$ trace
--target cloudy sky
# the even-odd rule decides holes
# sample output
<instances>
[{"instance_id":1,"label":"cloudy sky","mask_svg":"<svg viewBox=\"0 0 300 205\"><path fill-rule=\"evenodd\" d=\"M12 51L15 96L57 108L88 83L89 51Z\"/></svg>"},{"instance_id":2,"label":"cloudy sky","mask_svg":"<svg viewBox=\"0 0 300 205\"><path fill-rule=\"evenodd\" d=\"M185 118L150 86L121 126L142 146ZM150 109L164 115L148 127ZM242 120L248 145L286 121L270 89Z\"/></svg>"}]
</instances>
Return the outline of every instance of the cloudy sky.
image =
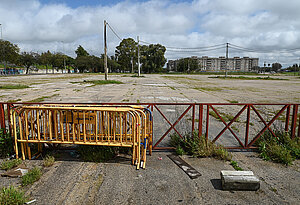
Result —
<instances>
[{"instance_id":1,"label":"cloudy sky","mask_svg":"<svg viewBox=\"0 0 300 205\"><path fill-rule=\"evenodd\" d=\"M103 23L105 19L121 38L126 38L130 37L136 39L138 35L142 41L150 43L159 43L167 47L166 58L171 59L195 55L200 56L206 55L215 57L225 56L225 43L229 43L229 57L239 56L260 57L260 66L265 62L269 63L278 62L285 66L295 63L299 63L300 51L300 0L294 0L174 0L144 0L140 1L134 0L17 0L0 0L0 21L3 38L19 45L22 51L42 52L48 50L55 52L63 52L71 56L75 56L74 50L81 44L90 54L99 55L103 52ZM119 38L108 28L108 53L113 56L115 48L120 42Z\"/></svg>"}]
</instances>

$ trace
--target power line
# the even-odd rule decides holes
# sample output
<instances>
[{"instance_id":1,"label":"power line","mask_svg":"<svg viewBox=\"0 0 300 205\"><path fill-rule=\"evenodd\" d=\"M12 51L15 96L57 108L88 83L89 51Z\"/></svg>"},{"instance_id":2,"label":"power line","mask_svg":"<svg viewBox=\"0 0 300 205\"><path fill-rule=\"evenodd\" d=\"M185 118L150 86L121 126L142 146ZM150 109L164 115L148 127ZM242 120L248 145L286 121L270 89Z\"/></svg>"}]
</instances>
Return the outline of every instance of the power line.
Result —
<instances>
[{"instance_id":1,"label":"power line","mask_svg":"<svg viewBox=\"0 0 300 205\"><path fill-rule=\"evenodd\" d=\"M111 30L117 38L119 38L120 41L122 41L122 37L121 39L120 37L114 30L110 25L109 23L106 23Z\"/></svg>"}]
</instances>

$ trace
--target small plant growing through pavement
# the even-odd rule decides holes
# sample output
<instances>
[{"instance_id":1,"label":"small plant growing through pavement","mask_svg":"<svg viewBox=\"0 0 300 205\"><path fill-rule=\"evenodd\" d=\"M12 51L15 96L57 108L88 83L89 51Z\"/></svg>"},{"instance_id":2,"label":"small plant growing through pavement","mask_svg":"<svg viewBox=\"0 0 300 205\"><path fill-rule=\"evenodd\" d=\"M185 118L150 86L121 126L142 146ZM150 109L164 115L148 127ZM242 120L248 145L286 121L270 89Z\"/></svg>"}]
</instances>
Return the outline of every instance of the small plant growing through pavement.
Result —
<instances>
[{"instance_id":1,"label":"small plant growing through pavement","mask_svg":"<svg viewBox=\"0 0 300 205\"><path fill-rule=\"evenodd\" d=\"M205 136L201 136L199 137L197 132L192 133L184 135L182 139L179 135L175 134L171 136L171 146L176 147L176 154L181 155L185 154L190 155L194 157L213 157L217 159L225 160L230 161L232 157L231 155L223 146L214 144L214 143L209 140L207 142Z\"/></svg>"},{"instance_id":2,"label":"small plant growing through pavement","mask_svg":"<svg viewBox=\"0 0 300 205\"><path fill-rule=\"evenodd\" d=\"M292 162L296 159L300 159L300 137L292 139L289 134L284 131L277 128L274 132L274 133L277 137L277 138L273 136L271 132L267 131L256 141L256 145L257 145L259 149L260 155L264 160L272 161L288 165L292 164Z\"/></svg>"},{"instance_id":3,"label":"small plant growing through pavement","mask_svg":"<svg viewBox=\"0 0 300 205\"><path fill-rule=\"evenodd\" d=\"M42 175L42 172L40 168L39 167L35 167L29 171L23 176L22 177L22 182L21 180L22 186L26 186L32 184L37 181L39 180Z\"/></svg>"},{"instance_id":4,"label":"small plant growing through pavement","mask_svg":"<svg viewBox=\"0 0 300 205\"><path fill-rule=\"evenodd\" d=\"M43 166L45 167L49 167L53 165L55 161L55 157L50 155L46 155L46 156L43 160Z\"/></svg>"},{"instance_id":5,"label":"small plant growing through pavement","mask_svg":"<svg viewBox=\"0 0 300 205\"><path fill-rule=\"evenodd\" d=\"M22 160L20 159L14 159L10 160L7 160L1 163L1 164L0 168L4 170L8 170L13 168L21 164L22 162Z\"/></svg>"},{"instance_id":6,"label":"small plant growing through pavement","mask_svg":"<svg viewBox=\"0 0 300 205\"><path fill-rule=\"evenodd\" d=\"M238 171L242 171L244 170L240 167L239 166L237 162L233 160L231 160L230 165L232 165L233 168Z\"/></svg>"},{"instance_id":7,"label":"small plant growing through pavement","mask_svg":"<svg viewBox=\"0 0 300 205\"><path fill-rule=\"evenodd\" d=\"M28 201L28 199L23 192L17 189L13 186L10 186L6 188L4 187L2 188L0 194L0 204L3 205L20 205L25 204L26 201Z\"/></svg>"}]
</instances>

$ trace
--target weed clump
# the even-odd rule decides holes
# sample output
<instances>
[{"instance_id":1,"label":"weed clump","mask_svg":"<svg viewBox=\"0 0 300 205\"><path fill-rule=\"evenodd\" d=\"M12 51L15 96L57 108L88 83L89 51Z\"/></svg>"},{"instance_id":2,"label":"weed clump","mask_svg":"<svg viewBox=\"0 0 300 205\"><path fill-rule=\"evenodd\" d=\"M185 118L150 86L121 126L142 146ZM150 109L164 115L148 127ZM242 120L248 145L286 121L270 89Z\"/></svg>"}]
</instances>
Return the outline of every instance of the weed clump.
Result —
<instances>
[{"instance_id":1,"label":"weed clump","mask_svg":"<svg viewBox=\"0 0 300 205\"><path fill-rule=\"evenodd\" d=\"M0 196L0 204L3 205L18 205L25 204L25 203L28 199L23 192L17 189L13 186L10 186L6 188L5 187L1 189Z\"/></svg>"},{"instance_id":2,"label":"weed clump","mask_svg":"<svg viewBox=\"0 0 300 205\"><path fill-rule=\"evenodd\" d=\"M7 130L2 128L1 130L0 128L0 158L5 157L7 157L15 152L14 151L13 139L10 134Z\"/></svg>"},{"instance_id":3,"label":"weed clump","mask_svg":"<svg viewBox=\"0 0 300 205\"><path fill-rule=\"evenodd\" d=\"M55 161L55 157L53 156L47 155L43 160L43 166L45 167L49 167L53 165Z\"/></svg>"},{"instance_id":4,"label":"weed clump","mask_svg":"<svg viewBox=\"0 0 300 205\"><path fill-rule=\"evenodd\" d=\"M36 167L35 167L32 169L27 173L23 176L22 177L22 182L21 180L22 186L26 186L32 184L37 181L39 180L42 175L42 172L40 168Z\"/></svg>"},{"instance_id":5,"label":"weed clump","mask_svg":"<svg viewBox=\"0 0 300 205\"><path fill-rule=\"evenodd\" d=\"M22 162L22 160L20 159L15 159L11 160L7 160L1 163L1 164L0 168L4 170L8 170L13 168L21 164Z\"/></svg>"},{"instance_id":6,"label":"weed clump","mask_svg":"<svg viewBox=\"0 0 300 205\"><path fill-rule=\"evenodd\" d=\"M190 155L194 157L213 157L217 159L230 161L232 157L231 155L223 146L214 144L214 143L209 140L207 141L205 137L206 136L200 136L199 138L197 132L193 132L195 133L184 135L182 139L179 135L175 134L171 136L171 146L177 147L176 148L176 154L181 155L185 154Z\"/></svg>"},{"instance_id":7,"label":"weed clump","mask_svg":"<svg viewBox=\"0 0 300 205\"><path fill-rule=\"evenodd\" d=\"M287 165L291 165L294 160L296 159L300 159L300 139L296 138L292 139L288 133L277 129L274 133L277 137L277 138L273 136L271 132L267 131L256 141L256 145L257 145L259 149L260 155L264 160L277 162L280 163Z\"/></svg>"}]
</instances>

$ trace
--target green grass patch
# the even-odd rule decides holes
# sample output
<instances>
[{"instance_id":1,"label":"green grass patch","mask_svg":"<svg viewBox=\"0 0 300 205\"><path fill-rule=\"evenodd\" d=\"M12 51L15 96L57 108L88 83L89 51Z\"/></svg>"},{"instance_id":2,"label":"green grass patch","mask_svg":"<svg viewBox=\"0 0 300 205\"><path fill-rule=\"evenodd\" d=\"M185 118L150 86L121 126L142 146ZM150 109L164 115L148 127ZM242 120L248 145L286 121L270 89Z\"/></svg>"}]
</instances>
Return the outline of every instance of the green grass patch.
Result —
<instances>
[{"instance_id":1,"label":"green grass patch","mask_svg":"<svg viewBox=\"0 0 300 205\"><path fill-rule=\"evenodd\" d=\"M175 147L176 149L176 154L181 155L185 154L190 155L194 157L212 157L217 159L230 161L232 157L231 155L223 146L214 144L214 143L209 140L207 142L205 136L200 136L200 138L199 139L198 134L199 133L195 132L193 133L184 135L182 139L178 134L171 135L171 146Z\"/></svg>"},{"instance_id":2,"label":"green grass patch","mask_svg":"<svg viewBox=\"0 0 300 205\"><path fill-rule=\"evenodd\" d=\"M59 94L54 94L50 96L43 96L29 101L25 101L28 102L33 103L37 103L45 101L47 99L52 97L59 96Z\"/></svg>"},{"instance_id":3,"label":"green grass patch","mask_svg":"<svg viewBox=\"0 0 300 205\"><path fill-rule=\"evenodd\" d=\"M202 91L222 91L222 88L216 87L194 87L193 89L199 90Z\"/></svg>"},{"instance_id":4,"label":"green grass patch","mask_svg":"<svg viewBox=\"0 0 300 205\"><path fill-rule=\"evenodd\" d=\"M231 164L233 168L238 171L242 171L244 170L240 167L239 166L237 162L233 160L231 160L230 162L230 166Z\"/></svg>"},{"instance_id":5,"label":"green grass patch","mask_svg":"<svg viewBox=\"0 0 300 205\"><path fill-rule=\"evenodd\" d=\"M8 170L13 168L16 167L22 163L22 160L20 159L14 159L10 160L7 160L1 163L1 164L0 168L4 170Z\"/></svg>"},{"instance_id":6,"label":"green grass patch","mask_svg":"<svg viewBox=\"0 0 300 205\"><path fill-rule=\"evenodd\" d=\"M50 155L47 155L43 160L43 166L45 167L49 167L53 165L55 161L55 157Z\"/></svg>"},{"instance_id":7,"label":"green grass patch","mask_svg":"<svg viewBox=\"0 0 300 205\"><path fill-rule=\"evenodd\" d=\"M10 84L8 85L0 85L0 89L22 89L31 88L27 85L17 84L17 85Z\"/></svg>"},{"instance_id":8,"label":"green grass patch","mask_svg":"<svg viewBox=\"0 0 300 205\"><path fill-rule=\"evenodd\" d=\"M13 186L10 186L6 188L5 187L1 189L0 196L0 204L3 205L21 205L28 201L28 197L26 196L25 196L24 192L23 192L19 190Z\"/></svg>"},{"instance_id":9,"label":"green grass patch","mask_svg":"<svg viewBox=\"0 0 300 205\"><path fill-rule=\"evenodd\" d=\"M300 138L297 137L293 139L292 140L289 134L282 130L276 129L274 132L277 137L276 139L269 131L267 131L256 141L256 145L257 145L259 149L260 155L264 160L271 161L284 164L285 165L291 165L294 160L296 159L300 159Z\"/></svg>"},{"instance_id":10,"label":"green grass patch","mask_svg":"<svg viewBox=\"0 0 300 205\"><path fill-rule=\"evenodd\" d=\"M231 100L233 101L228 101L231 103L240 103L236 100Z\"/></svg>"},{"instance_id":11,"label":"green grass patch","mask_svg":"<svg viewBox=\"0 0 300 205\"><path fill-rule=\"evenodd\" d=\"M37 181L39 180L42 175L42 172L40 168L36 167L34 167L34 168L28 171L28 173L26 173L23 177L22 175L22 180L21 182L22 186L26 186L32 184Z\"/></svg>"},{"instance_id":12,"label":"green grass patch","mask_svg":"<svg viewBox=\"0 0 300 205\"><path fill-rule=\"evenodd\" d=\"M14 103L20 101L21 101L20 97L19 99L8 100L7 103Z\"/></svg>"},{"instance_id":13,"label":"green grass patch","mask_svg":"<svg viewBox=\"0 0 300 205\"><path fill-rule=\"evenodd\" d=\"M268 76L266 77L253 77L239 76L235 77L237 76L226 76L228 77L222 76L210 76L212 77L207 77L210 78L225 79L229 79L244 80L288 80L290 79L280 78L273 78Z\"/></svg>"},{"instance_id":14,"label":"green grass patch","mask_svg":"<svg viewBox=\"0 0 300 205\"><path fill-rule=\"evenodd\" d=\"M129 102L129 99L123 99L122 102Z\"/></svg>"},{"instance_id":15,"label":"green grass patch","mask_svg":"<svg viewBox=\"0 0 300 205\"><path fill-rule=\"evenodd\" d=\"M2 128L1 130L0 128L0 156L1 158L10 156L11 155L14 153L14 144L13 139L10 134L7 130Z\"/></svg>"},{"instance_id":16,"label":"green grass patch","mask_svg":"<svg viewBox=\"0 0 300 205\"><path fill-rule=\"evenodd\" d=\"M87 83L97 85L113 84L123 84L123 82L115 80L93 80L91 81L85 81L82 83Z\"/></svg>"}]
</instances>

